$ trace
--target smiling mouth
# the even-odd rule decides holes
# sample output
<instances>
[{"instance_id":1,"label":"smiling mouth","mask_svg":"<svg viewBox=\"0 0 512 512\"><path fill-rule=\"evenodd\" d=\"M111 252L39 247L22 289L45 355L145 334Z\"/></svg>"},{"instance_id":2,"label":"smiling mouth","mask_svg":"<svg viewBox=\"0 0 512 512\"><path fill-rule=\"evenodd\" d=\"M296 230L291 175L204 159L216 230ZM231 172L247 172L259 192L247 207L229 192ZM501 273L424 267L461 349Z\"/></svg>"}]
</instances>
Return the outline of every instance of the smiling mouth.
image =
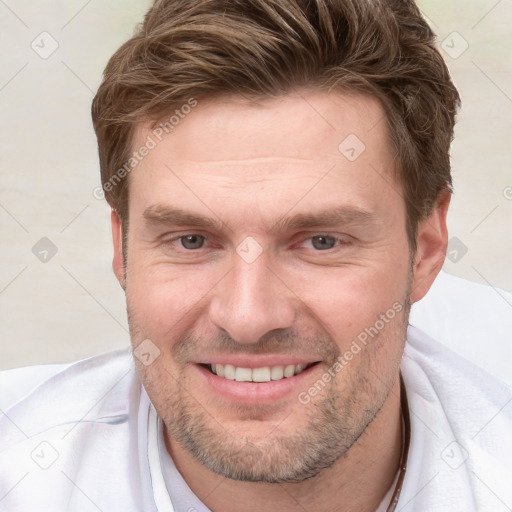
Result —
<instances>
[{"instance_id":1,"label":"smiling mouth","mask_svg":"<svg viewBox=\"0 0 512 512\"><path fill-rule=\"evenodd\" d=\"M292 377L301 373L307 369L319 363L317 362L307 364L287 365L268 366L256 368L250 368L238 367L228 364L224 365L220 364L208 364L202 365L212 373L223 379L241 382L248 382L261 383L280 380Z\"/></svg>"}]
</instances>

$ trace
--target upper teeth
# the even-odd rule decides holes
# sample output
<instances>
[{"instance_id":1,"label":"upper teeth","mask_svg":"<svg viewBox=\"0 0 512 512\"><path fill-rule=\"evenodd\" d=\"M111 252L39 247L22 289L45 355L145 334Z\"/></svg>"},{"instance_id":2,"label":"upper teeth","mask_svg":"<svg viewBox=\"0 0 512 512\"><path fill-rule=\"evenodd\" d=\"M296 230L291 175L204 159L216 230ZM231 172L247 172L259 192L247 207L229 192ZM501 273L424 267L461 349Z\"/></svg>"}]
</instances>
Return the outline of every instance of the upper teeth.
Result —
<instances>
[{"instance_id":1,"label":"upper teeth","mask_svg":"<svg viewBox=\"0 0 512 512\"><path fill-rule=\"evenodd\" d=\"M224 365L220 364L210 364L211 371L224 379L249 382L268 382L271 380L278 380L294 376L301 372L306 368L306 364L280 366L253 368L236 367L229 364Z\"/></svg>"}]
</instances>

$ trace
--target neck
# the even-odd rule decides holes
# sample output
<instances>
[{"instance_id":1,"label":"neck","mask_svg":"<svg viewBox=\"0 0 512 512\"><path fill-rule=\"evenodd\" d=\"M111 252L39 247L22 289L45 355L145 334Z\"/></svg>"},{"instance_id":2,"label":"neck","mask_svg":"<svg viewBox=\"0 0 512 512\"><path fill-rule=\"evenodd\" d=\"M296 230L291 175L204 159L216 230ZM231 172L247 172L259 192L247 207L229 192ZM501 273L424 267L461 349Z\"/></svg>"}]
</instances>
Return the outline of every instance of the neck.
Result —
<instances>
[{"instance_id":1,"label":"neck","mask_svg":"<svg viewBox=\"0 0 512 512\"><path fill-rule=\"evenodd\" d=\"M248 512L260 509L272 509L287 512L295 512L299 509L312 510L320 512L335 510L342 511L374 512L394 480L399 466L402 442L402 430L400 410L400 383L398 377L381 410L350 450L332 466L311 479L298 483L274 484L235 481L227 479L208 470L171 438L166 436L167 448L180 472L191 489L212 512Z\"/></svg>"}]
</instances>

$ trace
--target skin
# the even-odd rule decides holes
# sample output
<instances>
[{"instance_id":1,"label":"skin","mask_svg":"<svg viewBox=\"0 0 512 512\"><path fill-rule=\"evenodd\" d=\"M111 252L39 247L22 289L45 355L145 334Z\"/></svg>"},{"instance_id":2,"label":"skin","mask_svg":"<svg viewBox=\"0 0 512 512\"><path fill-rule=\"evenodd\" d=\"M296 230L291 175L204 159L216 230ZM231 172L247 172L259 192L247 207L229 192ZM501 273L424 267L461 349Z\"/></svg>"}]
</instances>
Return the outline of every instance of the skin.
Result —
<instances>
[{"instance_id":1,"label":"skin","mask_svg":"<svg viewBox=\"0 0 512 512\"><path fill-rule=\"evenodd\" d=\"M374 511L392 483L398 467L401 445L399 371L410 304L424 297L442 265L447 245L446 214L450 194L442 194L429 218L419 224L416 253L411 255L405 227L406 213L400 185L392 178L394 157L381 105L370 96L304 91L299 95L255 102L231 97L202 102L130 172L129 227L123 256L121 220L113 211L114 271L126 293L133 347L148 338L161 353L148 367L135 360L142 382L165 426L167 449L191 488L213 512L262 510ZM265 385L239 382L242 398L224 395L211 385L199 363L222 362L234 357L248 365L291 358L316 364L303 374L290 379L289 390L273 398L260 391ZM298 400L299 393L308 391L350 347L360 334L395 304L402 308L307 404ZM322 218L317 224L284 230L281 219L342 208L368 212L371 216L349 215L328 226ZM353 163L337 149L348 134L355 134L367 147ZM212 220L212 226L198 227L190 219L183 225L163 212L172 207ZM250 263L236 251L247 246L247 236L258 242L247 250L262 252ZM188 249L181 235L205 236L203 248ZM140 124L134 146L139 148L151 133L149 125ZM322 234L330 247L320 251L315 243Z\"/></svg>"}]
</instances>

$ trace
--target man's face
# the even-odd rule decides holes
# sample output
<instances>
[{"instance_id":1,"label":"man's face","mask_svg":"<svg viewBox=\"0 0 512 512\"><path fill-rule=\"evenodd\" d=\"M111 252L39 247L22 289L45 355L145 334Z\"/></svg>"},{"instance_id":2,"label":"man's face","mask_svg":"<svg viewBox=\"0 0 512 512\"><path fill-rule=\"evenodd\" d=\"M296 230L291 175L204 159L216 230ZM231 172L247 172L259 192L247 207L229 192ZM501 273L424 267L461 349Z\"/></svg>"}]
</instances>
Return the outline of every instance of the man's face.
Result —
<instances>
[{"instance_id":1,"label":"man's face","mask_svg":"<svg viewBox=\"0 0 512 512\"><path fill-rule=\"evenodd\" d=\"M150 353L160 354L149 366L136 360L141 379L155 407L165 423L171 449L177 443L213 471L233 479L270 481L299 481L317 474L343 456L381 409L396 382L406 331L411 281L411 257L406 232L406 214L400 186L393 180L393 155L383 111L377 100L361 95L307 93L257 103L234 98L200 103L160 143L149 127L140 125L133 150L147 143L149 136L158 143L130 174L129 217L126 277L121 270L119 242L116 246L116 271L126 290L133 347L144 341Z\"/></svg>"}]
</instances>

